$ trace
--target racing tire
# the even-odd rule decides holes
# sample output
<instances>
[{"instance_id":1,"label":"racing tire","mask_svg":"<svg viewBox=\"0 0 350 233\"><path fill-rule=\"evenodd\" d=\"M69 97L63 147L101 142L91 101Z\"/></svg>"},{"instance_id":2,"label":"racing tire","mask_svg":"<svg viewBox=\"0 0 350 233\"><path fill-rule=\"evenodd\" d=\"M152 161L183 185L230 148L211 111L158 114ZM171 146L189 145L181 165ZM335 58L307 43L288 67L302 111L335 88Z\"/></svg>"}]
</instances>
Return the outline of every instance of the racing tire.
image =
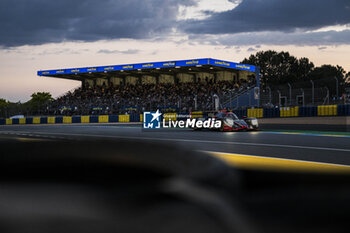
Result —
<instances>
[{"instance_id":1,"label":"racing tire","mask_svg":"<svg viewBox=\"0 0 350 233\"><path fill-rule=\"evenodd\" d=\"M224 121L220 121L222 122L221 125L220 129L219 130L220 132L224 132Z\"/></svg>"}]
</instances>

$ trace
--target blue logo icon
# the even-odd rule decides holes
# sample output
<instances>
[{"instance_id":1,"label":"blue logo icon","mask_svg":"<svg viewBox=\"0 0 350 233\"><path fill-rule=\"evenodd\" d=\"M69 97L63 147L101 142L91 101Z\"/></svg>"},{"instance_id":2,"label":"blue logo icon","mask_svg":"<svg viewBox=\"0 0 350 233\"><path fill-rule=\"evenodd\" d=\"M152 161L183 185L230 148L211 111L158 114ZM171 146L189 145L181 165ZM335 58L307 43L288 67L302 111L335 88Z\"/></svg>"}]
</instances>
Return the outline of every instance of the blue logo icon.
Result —
<instances>
[{"instance_id":1,"label":"blue logo icon","mask_svg":"<svg viewBox=\"0 0 350 233\"><path fill-rule=\"evenodd\" d=\"M161 127L161 120L160 116L163 114L159 112L159 110L155 111L157 112L144 112L143 117L143 128L146 129L160 129Z\"/></svg>"}]
</instances>

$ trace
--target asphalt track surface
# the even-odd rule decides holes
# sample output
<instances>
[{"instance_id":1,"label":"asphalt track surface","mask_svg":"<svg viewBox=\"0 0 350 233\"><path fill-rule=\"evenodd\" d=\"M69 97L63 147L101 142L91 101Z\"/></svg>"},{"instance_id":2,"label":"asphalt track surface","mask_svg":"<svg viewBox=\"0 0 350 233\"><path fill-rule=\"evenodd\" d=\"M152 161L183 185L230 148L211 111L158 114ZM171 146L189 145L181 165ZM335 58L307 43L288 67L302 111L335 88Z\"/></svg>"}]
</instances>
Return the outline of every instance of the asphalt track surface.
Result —
<instances>
[{"instance_id":1,"label":"asphalt track surface","mask_svg":"<svg viewBox=\"0 0 350 233\"><path fill-rule=\"evenodd\" d=\"M0 138L13 137L23 138L69 139L100 138L117 139L124 138L124 139L154 141L166 143L172 143L185 148L193 150L239 154L296 160L344 165L350 165L350 135L335 135L311 133L296 133L265 131L251 132L229 132L195 131L187 129L175 129L152 131L142 129L141 126L121 125L103 125L91 124L83 125L79 124L75 125L65 125L13 125L0 127Z\"/></svg>"}]
</instances>

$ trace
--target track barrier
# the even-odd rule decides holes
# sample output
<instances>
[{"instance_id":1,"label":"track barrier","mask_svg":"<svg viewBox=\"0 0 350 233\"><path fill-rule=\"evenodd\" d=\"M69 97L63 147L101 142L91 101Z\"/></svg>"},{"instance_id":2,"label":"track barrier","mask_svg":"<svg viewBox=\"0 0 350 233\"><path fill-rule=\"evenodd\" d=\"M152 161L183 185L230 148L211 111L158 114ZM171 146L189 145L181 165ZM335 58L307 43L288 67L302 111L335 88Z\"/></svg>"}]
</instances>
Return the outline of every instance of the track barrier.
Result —
<instances>
[{"instance_id":1,"label":"track barrier","mask_svg":"<svg viewBox=\"0 0 350 233\"><path fill-rule=\"evenodd\" d=\"M276 118L301 117L344 116L350 116L350 105L321 105L319 106L307 106L301 107L297 106L293 107L269 108L257 108L234 110L233 112L240 118L246 117L265 118ZM97 115L85 116L60 116L38 117L31 117L16 119L0 119L0 125L45 124L56 124L87 123L116 123L120 122L124 123L135 122L143 122L143 114L131 114L129 115L103 115L95 116ZM167 120L183 120L183 117L177 117L188 115L194 118L203 117L207 115L203 112L193 112L189 113L163 113L163 119Z\"/></svg>"}]
</instances>

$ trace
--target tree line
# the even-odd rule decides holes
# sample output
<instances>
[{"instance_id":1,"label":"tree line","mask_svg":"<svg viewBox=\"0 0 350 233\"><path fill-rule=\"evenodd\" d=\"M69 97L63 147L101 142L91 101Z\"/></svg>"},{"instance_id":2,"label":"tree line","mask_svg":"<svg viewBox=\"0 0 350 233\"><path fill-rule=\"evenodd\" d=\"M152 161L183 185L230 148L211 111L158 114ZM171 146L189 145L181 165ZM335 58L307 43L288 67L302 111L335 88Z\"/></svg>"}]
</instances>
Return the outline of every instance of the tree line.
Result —
<instances>
[{"instance_id":1,"label":"tree line","mask_svg":"<svg viewBox=\"0 0 350 233\"><path fill-rule=\"evenodd\" d=\"M324 65L317 67L307 58L303 57L299 59L287 52L278 52L271 50L266 51L261 51L249 56L249 58L245 58L241 63L258 66L260 67L260 80L262 88L270 87L271 88L277 88L282 85L286 85L289 83L295 88L306 88L311 87L310 79L314 82L316 87L327 87L333 95L336 93L335 77L337 78L339 86L339 95L345 92L345 88L350 86L350 72L347 73L340 65ZM45 114L45 108L53 99L50 93L46 92L38 92L32 94L30 100L24 103L13 103L0 98L0 117L7 117L20 114L32 115L39 114Z\"/></svg>"},{"instance_id":2,"label":"tree line","mask_svg":"<svg viewBox=\"0 0 350 233\"><path fill-rule=\"evenodd\" d=\"M9 117L15 115L32 115L41 114L45 112L45 107L46 109L47 104L54 100L51 94L47 92L36 92L38 93L33 93L30 100L24 103L18 102L11 102L6 100L2 98L0 98L0 117Z\"/></svg>"},{"instance_id":3,"label":"tree line","mask_svg":"<svg viewBox=\"0 0 350 233\"><path fill-rule=\"evenodd\" d=\"M258 66L260 67L260 77L261 87L264 88L268 87L272 88L283 85L287 85L288 83L293 84L293 87L300 88L306 88L311 87L311 79L319 87L327 87L333 93L335 93L336 85L336 78L338 79L339 87L339 94L343 93L346 87L350 87L350 72L347 73L340 65L328 65L328 64L317 67L307 58L303 57L299 59L287 52L278 52L271 50L266 51L261 51L244 59L241 63Z\"/></svg>"}]
</instances>

